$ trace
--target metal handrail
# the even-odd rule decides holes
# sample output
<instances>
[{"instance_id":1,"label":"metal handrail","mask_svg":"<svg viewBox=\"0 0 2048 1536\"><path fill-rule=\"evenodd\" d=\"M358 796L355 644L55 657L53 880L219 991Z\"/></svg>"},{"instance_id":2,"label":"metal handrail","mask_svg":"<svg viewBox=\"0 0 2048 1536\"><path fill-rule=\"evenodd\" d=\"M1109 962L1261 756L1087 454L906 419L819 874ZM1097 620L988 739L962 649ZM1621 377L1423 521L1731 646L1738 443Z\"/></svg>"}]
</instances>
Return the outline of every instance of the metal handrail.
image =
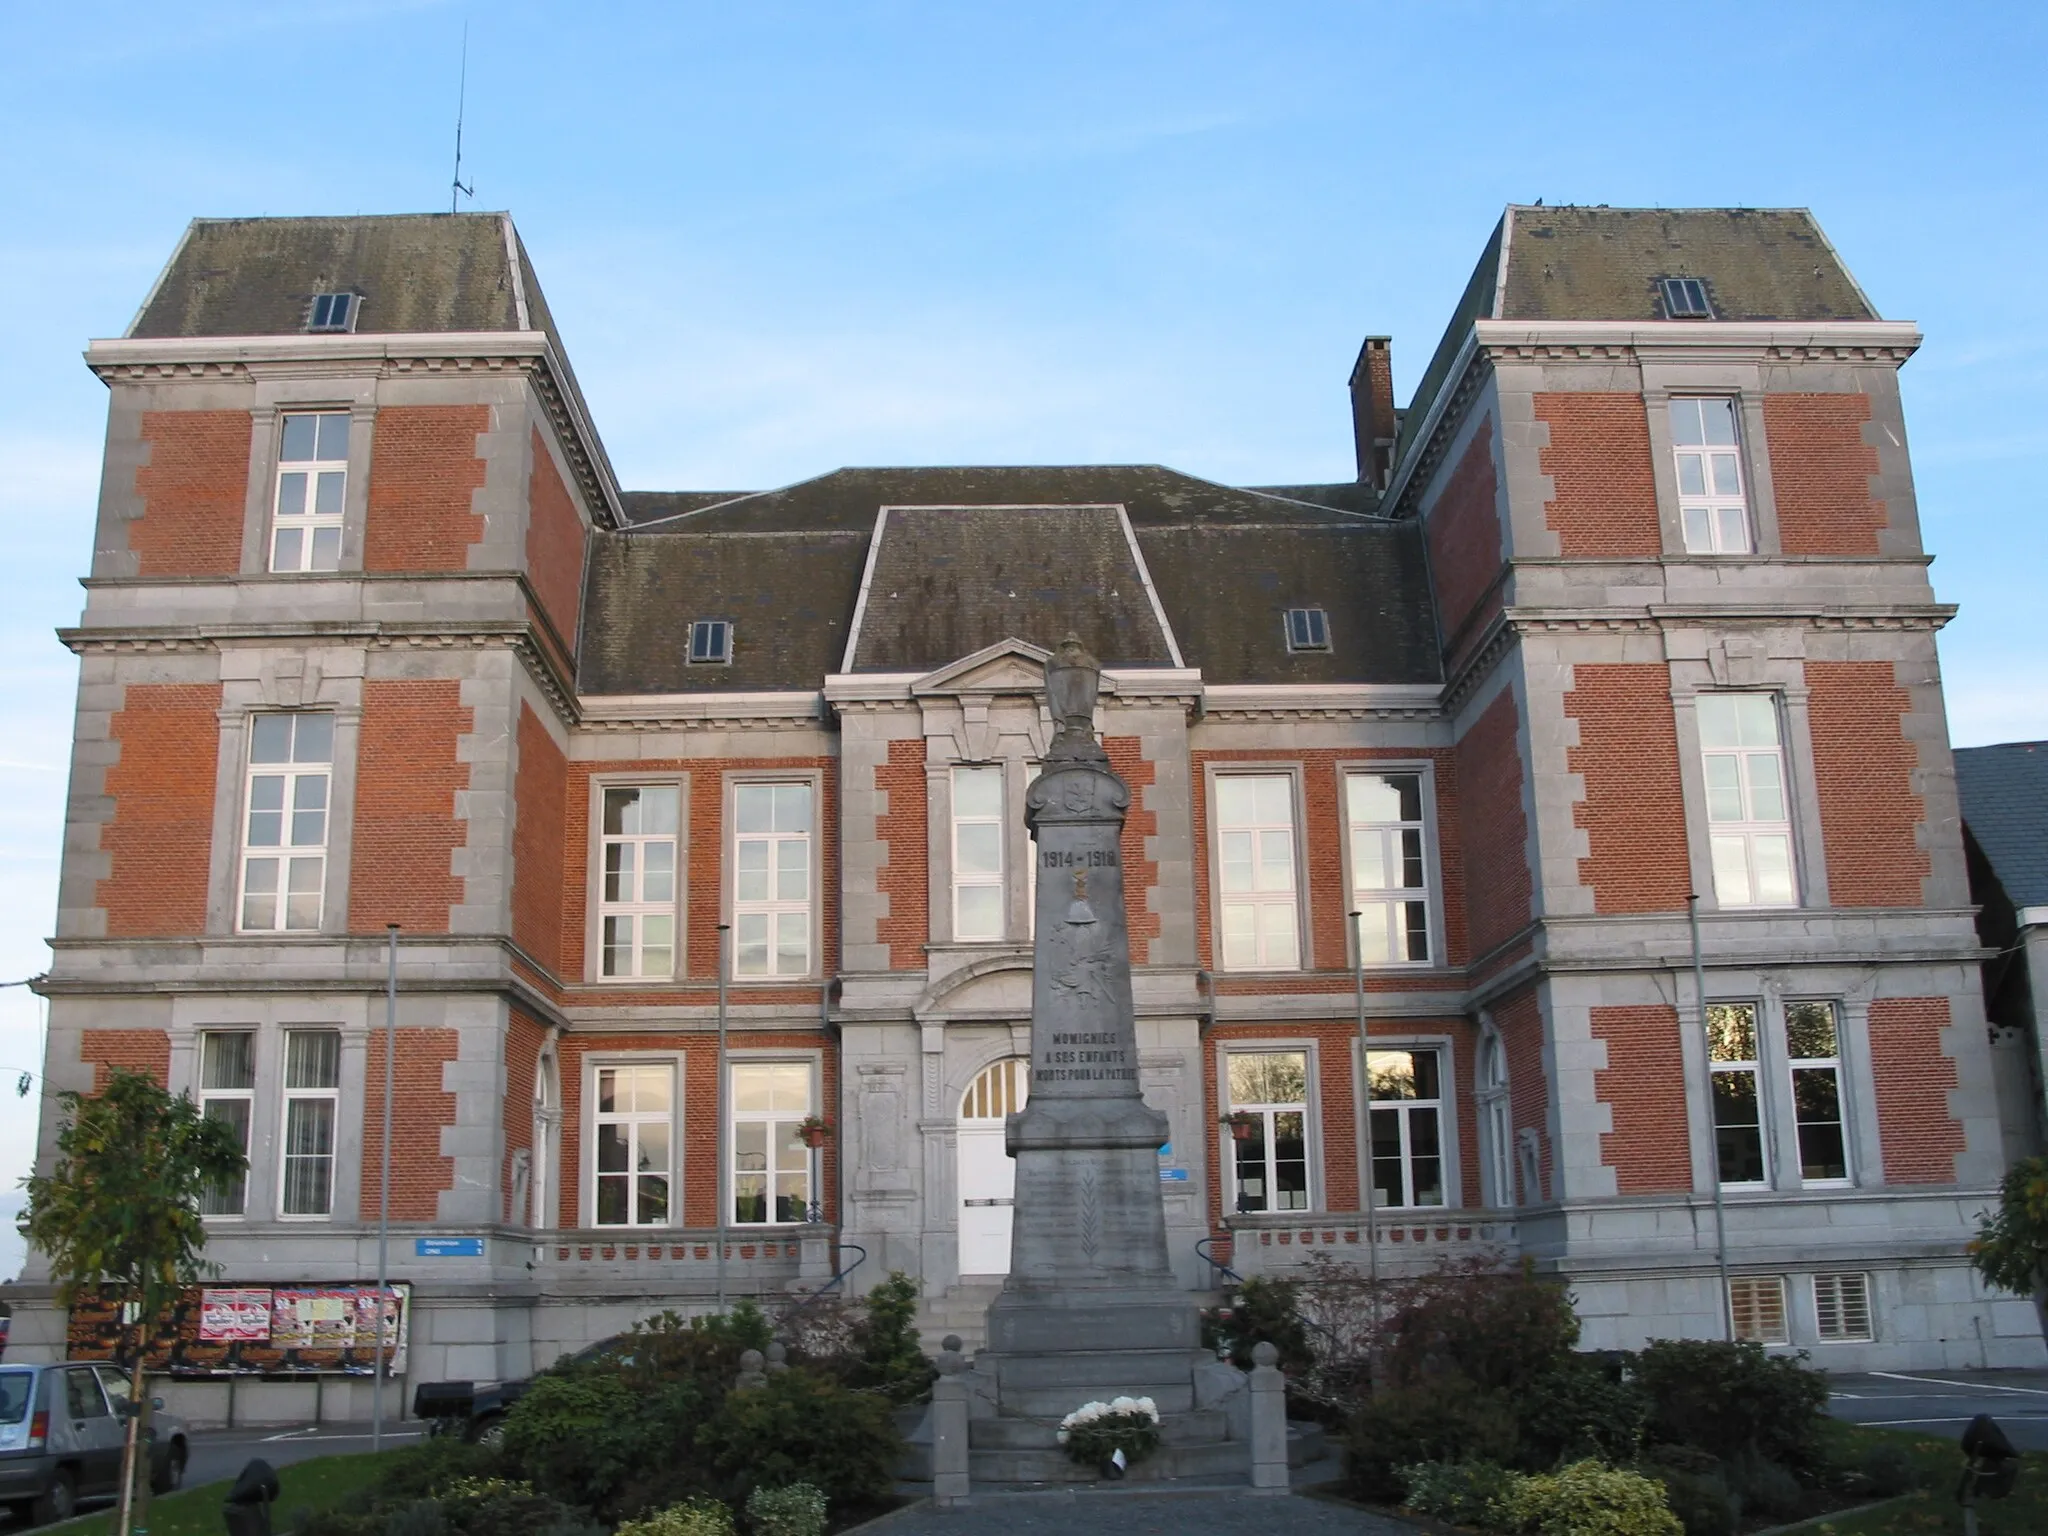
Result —
<instances>
[{"instance_id":1,"label":"metal handrail","mask_svg":"<svg viewBox=\"0 0 2048 1536\"><path fill-rule=\"evenodd\" d=\"M831 1279L804 1297L781 1315L781 1323L786 1324L827 1293L842 1287L849 1276L868 1260L869 1254L863 1246L852 1243L833 1242L832 1249L835 1271ZM841 1268L837 1262L842 1251L854 1251L858 1256L851 1265Z\"/></svg>"},{"instance_id":2,"label":"metal handrail","mask_svg":"<svg viewBox=\"0 0 2048 1536\"><path fill-rule=\"evenodd\" d=\"M1244 1283L1244 1277L1213 1256L1208 1247L1215 1240L1212 1235L1198 1240L1194 1247L1195 1254L1221 1275L1231 1281L1240 1284Z\"/></svg>"}]
</instances>

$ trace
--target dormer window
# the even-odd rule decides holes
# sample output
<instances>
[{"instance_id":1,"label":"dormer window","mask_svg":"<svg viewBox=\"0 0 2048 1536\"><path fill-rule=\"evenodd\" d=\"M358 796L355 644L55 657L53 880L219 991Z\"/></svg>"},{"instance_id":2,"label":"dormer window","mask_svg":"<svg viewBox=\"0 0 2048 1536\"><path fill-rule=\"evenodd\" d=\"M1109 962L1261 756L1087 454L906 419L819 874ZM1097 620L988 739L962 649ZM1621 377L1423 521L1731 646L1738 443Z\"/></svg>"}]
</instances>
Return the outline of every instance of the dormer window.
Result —
<instances>
[{"instance_id":1,"label":"dormer window","mask_svg":"<svg viewBox=\"0 0 2048 1536\"><path fill-rule=\"evenodd\" d=\"M1290 652L1326 652L1331 650L1325 611L1319 607L1288 609L1285 615L1285 630L1287 646Z\"/></svg>"},{"instance_id":2,"label":"dormer window","mask_svg":"<svg viewBox=\"0 0 2048 1536\"><path fill-rule=\"evenodd\" d=\"M689 664L729 664L732 659L732 623L722 620L699 620L692 623L688 659Z\"/></svg>"},{"instance_id":3,"label":"dormer window","mask_svg":"<svg viewBox=\"0 0 2048 1536\"><path fill-rule=\"evenodd\" d=\"M1666 319L1713 319L1713 314L1703 280L1691 277L1668 277L1659 279Z\"/></svg>"},{"instance_id":4,"label":"dormer window","mask_svg":"<svg viewBox=\"0 0 2048 1536\"><path fill-rule=\"evenodd\" d=\"M358 295L347 292L317 294L313 298L307 330L311 333L344 333L353 331L358 307Z\"/></svg>"}]
</instances>

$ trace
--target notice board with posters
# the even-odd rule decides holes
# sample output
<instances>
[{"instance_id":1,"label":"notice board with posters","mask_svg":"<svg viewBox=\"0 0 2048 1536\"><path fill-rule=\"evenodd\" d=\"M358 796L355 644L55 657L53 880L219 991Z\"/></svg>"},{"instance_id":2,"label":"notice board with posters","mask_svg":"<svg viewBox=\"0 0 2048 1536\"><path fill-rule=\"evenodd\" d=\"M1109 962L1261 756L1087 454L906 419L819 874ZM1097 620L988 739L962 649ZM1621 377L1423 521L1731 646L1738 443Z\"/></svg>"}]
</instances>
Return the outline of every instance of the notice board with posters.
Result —
<instances>
[{"instance_id":1,"label":"notice board with posters","mask_svg":"<svg viewBox=\"0 0 2048 1536\"><path fill-rule=\"evenodd\" d=\"M174 1377L348 1375L371 1375L376 1355L378 1289L372 1281L279 1285L189 1287L152 1330L146 1348L147 1369ZM126 1359L132 1320L118 1300L103 1298L76 1301L69 1316L68 1357L72 1359ZM395 1377L405 1373L410 1315L410 1284L393 1282L385 1291L386 1372Z\"/></svg>"}]
</instances>

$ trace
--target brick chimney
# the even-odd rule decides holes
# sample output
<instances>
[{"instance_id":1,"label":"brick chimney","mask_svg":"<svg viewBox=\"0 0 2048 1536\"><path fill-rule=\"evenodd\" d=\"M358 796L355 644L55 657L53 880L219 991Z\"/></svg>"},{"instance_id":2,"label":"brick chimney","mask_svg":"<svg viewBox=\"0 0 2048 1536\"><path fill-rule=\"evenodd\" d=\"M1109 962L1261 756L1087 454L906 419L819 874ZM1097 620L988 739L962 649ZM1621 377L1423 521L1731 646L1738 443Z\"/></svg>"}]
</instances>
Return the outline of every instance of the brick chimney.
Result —
<instances>
[{"instance_id":1,"label":"brick chimney","mask_svg":"<svg viewBox=\"0 0 2048 1536\"><path fill-rule=\"evenodd\" d=\"M1390 336L1367 336L1350 378L1359 481L1378 491L1385 489L1390 478L1398 429L1391 374Z\"/></svg>"}]
</instances>

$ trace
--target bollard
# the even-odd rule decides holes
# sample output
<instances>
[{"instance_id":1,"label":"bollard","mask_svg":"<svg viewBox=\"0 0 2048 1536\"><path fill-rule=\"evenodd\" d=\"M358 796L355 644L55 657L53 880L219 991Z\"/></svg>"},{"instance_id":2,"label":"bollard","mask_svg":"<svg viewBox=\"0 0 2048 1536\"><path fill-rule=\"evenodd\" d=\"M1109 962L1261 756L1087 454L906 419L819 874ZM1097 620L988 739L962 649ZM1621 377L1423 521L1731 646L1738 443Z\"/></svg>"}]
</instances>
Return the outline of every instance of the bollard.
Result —
<instances>
[{"instance_id":1,"label":"bollard","mask_svg":"<svg viewBox=\"0 0 2048 1536\"><path fill-rule=\"evenodd\" d=\"M267 1462L259 1458L248 1462L227 1495L222 1509L227 1536L272 1536L270 1508L281 1492L277 1474Z\"/></svg>"},{"instance_id":2,"label":"bollard","mask_svg":"<svg viewBox=\"0 0 2048 1536\"><path fill-rule=\"evenodd\" d=\"M740 1371L735 1383L735 1390L759 1390L766 1387L768 1379L764 1369L764 1356L759 1350L747 1349L740 1357Z\"/></svg>"},{"instance_id":3,"label":"bollard","mask_svg":"<svg viewBox=\"0 0 2048 1536\"><path fill-rule=\"evenodd\" d=\"M968 1427L968 1386L959 1376L965 1365L958 1335L945 1336L936 1364L939 1375L932 1389L932 1467L935 1505L940 1508L954 1508L968 1502L970 1490Z\"/></svg>"},{"instance_id":4,"label":"bollard","mask_svg":"<svg viewBox=\"0 0 2048 1536\"><path fill-rule=\"evenodd\" d=\"M1272 1343L1262 1341L1253 1347L1254 1366L1249 1374L1251 1441L1251 1492L1260 1495L1286 1495L1291 1489L1288 1463L1285 1378L1277 1368L1278 1351Z\"/></svg>"},{"instance_id":5,"label":"bollard","mask_svg":"<svg viewBox=\"0 0 2048 1536\"><path fill-rule=\"evenodd\" d=\"M765 1374L772 1376L787 1371L787 1347L781 1341L774 1341L769 1344L766 1354Z\"/></svg>"}]
</instances>

